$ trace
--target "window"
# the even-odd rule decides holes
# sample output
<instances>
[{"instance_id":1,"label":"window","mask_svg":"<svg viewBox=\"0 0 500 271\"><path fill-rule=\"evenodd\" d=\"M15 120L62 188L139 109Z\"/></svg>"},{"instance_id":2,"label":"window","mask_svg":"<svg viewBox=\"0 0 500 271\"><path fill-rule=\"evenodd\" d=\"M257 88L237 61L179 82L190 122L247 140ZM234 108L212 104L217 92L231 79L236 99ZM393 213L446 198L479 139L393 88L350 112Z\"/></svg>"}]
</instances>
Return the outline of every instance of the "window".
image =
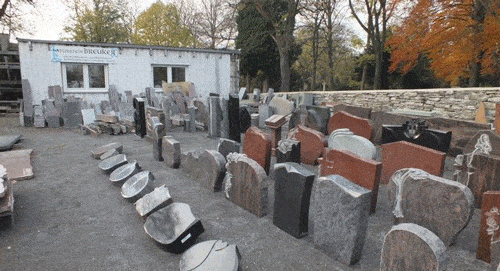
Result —
<instances>
[{"instance_id":1,"label":"window","mask_svg":"<svg viewBox=\"0 0 500 271\"><path fill-rule=\"evenodd\" d=\"M153 79L154 87L157 88L162 88L162 81L164 81L168 83L177 82L182 82L186 81L186 67L182 67L160 66L153 66Z\"/></svg>"},{"instance_id":2,"label":"window","mask_svg":"<svg viewBox=\"0 0 500 271\"><path fill-rule=\"evenodd\" d=\"M101 91L107 88L107 65L101 64L85 64L67 63L63 63L63 78L66 90L71 91L93 91L97 90Z\"/></svg>"}]
</instances>

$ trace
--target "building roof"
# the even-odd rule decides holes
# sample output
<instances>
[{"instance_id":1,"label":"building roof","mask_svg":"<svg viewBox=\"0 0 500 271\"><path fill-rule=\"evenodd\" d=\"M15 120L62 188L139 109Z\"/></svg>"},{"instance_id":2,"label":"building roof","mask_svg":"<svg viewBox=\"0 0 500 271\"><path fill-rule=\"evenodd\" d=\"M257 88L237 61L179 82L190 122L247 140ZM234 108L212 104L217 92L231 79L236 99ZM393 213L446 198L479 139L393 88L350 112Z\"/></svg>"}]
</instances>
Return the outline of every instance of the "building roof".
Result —
<instances>
[{"instance_id":1,"label":"building roof","mask_svg":"<svg viewBox=\"0 0 500 271\"><path fill-rule=\"evenodd\" d=\"M204 53L227 54L238 54L242 53L238 50L222 49L214 49L194 48L172 47L152 45L140 45L125 43L96 43L86 42L66 41L44 40L33 39L17 38L18 42L25 42L49 44L66 45L89 46L109 47L126 48L152 50L167 50L172 51L193 52Z\"/></svg>"}]
</instances>

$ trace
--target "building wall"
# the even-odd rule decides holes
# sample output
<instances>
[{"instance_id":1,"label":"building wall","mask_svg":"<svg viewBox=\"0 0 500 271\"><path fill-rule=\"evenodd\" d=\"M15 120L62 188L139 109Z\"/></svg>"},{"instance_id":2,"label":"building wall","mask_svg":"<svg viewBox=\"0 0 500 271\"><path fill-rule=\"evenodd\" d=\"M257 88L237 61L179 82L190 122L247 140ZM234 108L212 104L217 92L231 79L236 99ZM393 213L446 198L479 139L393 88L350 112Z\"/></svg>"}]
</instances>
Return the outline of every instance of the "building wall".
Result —
<instances>
[{"instance_id":1,"label":"building wall","mask_svg":"<svg viewBox=\"0 0 500 271\"><path fill-rule=\"evenodd\" d=\"M289 99L302 93L312 93L314 96L314 103L320 106L323 102L336 103L342 103L350 105L371 108L376 111L389 111L392 109L408 109L435 112L442 117L465 120L474 120L476 113L481 102L484 102L486 109L494 111L496 103L500 103L500 88L450 88L448 89L428 89L406 90L378 90L356 91L303 92L294 92L286 93Z\"/></svg>"},{"instance_id":2,"label":"building wall","mask_svg":"<svg viewBox=\"0 0 500 271\"><path fill-rule=\"evenodd\" d=\"M119 93L123 93L127 90L131 90L134 95L144 92L146 87L153 87L153 65L178 65L186 67L186 80L194 83L196 92L200 98L206 99L211 92L220 94L222 96L228 96L231 91L235 91L234 86L234 78L231 78L231 65L238 65L235 61L231 61L231 55L235 55L235 51L219 50L206 50L190 51L190 49L181 50L169 49L165 47L134 48L129 45L125 47L118 44L108 46L103 48L115 47L120 49L114 63L108 63L108 85L115 85ZM19 48L22 79L28 79L31 85L33 104L40 104L42 100L48 98L48 86L61 85L65 96L71 95L81 97L85 100L92 102L108 99L107 90L96 92L87 91L73 92L65 88L63 81L62 63L51 61L50 42L32 42L28 40L19 40ZM53 42L62 46L84 46L80 44ZM161 93L161 88L156 90ZM100 46L91 45L95 48Z\"/></svg>"}]
</instances>

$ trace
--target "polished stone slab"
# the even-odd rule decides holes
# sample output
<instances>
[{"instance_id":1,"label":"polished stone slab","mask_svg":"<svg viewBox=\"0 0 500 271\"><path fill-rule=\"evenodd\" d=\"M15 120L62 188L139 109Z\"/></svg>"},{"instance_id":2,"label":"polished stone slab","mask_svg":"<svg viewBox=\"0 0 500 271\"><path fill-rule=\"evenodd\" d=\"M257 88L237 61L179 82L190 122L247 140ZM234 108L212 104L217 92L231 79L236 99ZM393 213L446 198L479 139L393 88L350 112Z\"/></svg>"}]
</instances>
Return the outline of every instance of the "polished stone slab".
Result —
<instances>
[{"instance_id":1,"label":"polished stone slab","mask_svg":"<svg viewBox=\"0 0 500 271\"><path fill-rule=\"evenodd\" d=\"M234 152L239 153L241 148L241 144L239 142L232 140L223 138L219 138L217 146L217 151L220 153L226 158L229 153Z\"/></svg>"},{"instance_id":2,"label":"polished stone slab","mask_svg":"<svg viewBox=\"0 0 500 271\"><path fill-rule=\"evenodd\" d=\"M110 175L109 179L113 184L120 185L120 186L127 180L132 176L139 172L141 169L137 161L133 161L133 162L128 163L119 167L113 171Z\"/></svg>"},{"instance_id":3,"label":"polished stone slab","mask_svg":"<svg viewBox=\"0 0 500 271\"><path fill-rule=\"evenodd\" d=\"M372 140L373 136L373 127L368 120L350 114L346 112L341 111L334 114L330 119L328 123L328 133L332 133L335 130L343 128L347 128L351 130L355 134L364 137L369 140Z\"/></svg>"},{"instance_id":4,"label":"polished stone slab","mask_svg":"<svg viewBox=\"0 0 500 271\"><path fill-rule=\"evenodd\" d=\"M18 143L21 139L22 135L3 135L5 136L0 136L0 151L7 151L12 150L12 149L16 143Z\"/></svg>"},{"instance_id":5,"label":"polished stone slab","mask_svg":"<svg viewBox=\"0 0 500 271\"><path fill-rule=\"evenodd\" d=\"M103 159L99 165L99 168L103 170L108 174L112 172L119 167L127 163L128 163L127 159L125 154L117 154L119 155L112 156L104 160Z\"/></svg>"},{"instance_id":6,"label":"polished stone slab","mask_svg":"<svg viewBox=\"0 0 500 271\"><path fill-rule=\"evenodd\" d=\"M476 252L476 258L496 266L500 260L500 226L500 191L488 191L483 194L483 203L481 209L481 216L479 233L478 244Z\"/></svg>"},{"instance_id":7,"label":"polished stone slab","mask_svg":"<svg viewBox=\"0 0 500 271\"><path fill-rule=\"evenodd\" d=\"M180 271L236 271L241 270L240 267L241 256L236 245L230 245L227 243L220 240L209 240L196 244L183 253L179 266Z\"/></svg>"},{"instance_id":8,"label":"polished stone slab","mask_svg":"<svg viewBox=\"0 0 500 271\"><path fill-rule=\"evenodd\" d=\"M126 199L131 202L135 202L142 197L147 194L153 191L154 187L153 186L154 176L151 172L147 171L143 171L134 175L127 180L122 186L122 191L121 193L122 197Z\"/></svg>"},{"instance_id":9,"label":"polished stone slab","mask_svg":"<svg viewBox=\"0 0 500 271\"><path fill-rule=\"evenodd\" d=\"M168 189L165 184L161 186L156 188L151 192L145 195L141 198L136 201L135 204L136 211L143 217L146 217L158 210L167 206L173 202Z\"/></svg>"},{"instance_id":10,"label":"polished stone slab","mask_svg":"<svg viewBox=\"0 0 500 271\"><path fill-rule=\"evenodd\" d=\"M112 156L114 156L120 154L117 149L111 149L100 156L100 160L104 160Z\"/></svg>"},{"instance_id":11,"label":"polished stone slab","mask_svg":"<svg viewBox=\"0 0 500 271\"><path fill-rule=\"evenodd\" d=\"M123 147L122 143L118 142L113 142L102 146L100 146L90 151L93 158L98 159L100 159L103 154L111 150L115 150L119 153L121 153L123 151Z\"/></svg>"}]
</instances>

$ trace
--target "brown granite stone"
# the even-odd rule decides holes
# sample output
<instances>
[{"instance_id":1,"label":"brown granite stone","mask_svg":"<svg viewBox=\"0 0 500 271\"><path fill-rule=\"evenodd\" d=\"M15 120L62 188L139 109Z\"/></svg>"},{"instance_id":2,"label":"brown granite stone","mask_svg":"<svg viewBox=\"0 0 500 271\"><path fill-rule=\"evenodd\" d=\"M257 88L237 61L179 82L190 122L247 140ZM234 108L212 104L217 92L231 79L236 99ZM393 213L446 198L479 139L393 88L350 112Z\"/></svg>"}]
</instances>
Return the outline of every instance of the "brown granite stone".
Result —
<instances>
[{"instance_id":1,"label":"brown granite stone","mask_svg":"<svg viewBox=\"0 0 500 271\"><path fill-rule=\"evenodd\" d=\"M265 216L268 212L268 187L270 181L262 167L257 162L243 154L231 153L227 157L227 162L226 166L227 170L226 178L224 180L224 189L226 197L235 204L245 209L259 217Z\"/></svg>"},{"instance_id":2,"label":"brown granite stone","mask_svg":"<svg viewBox=\"0 0 500 271\"><path fill-rule=\"evenodd\" d=\"M483 102L480 102L480 104L477 112L475 117L475 121L479 123L487 123L486 114L486 110L485 106Z\"/></svg>"},{"instance_id":3,"label":"brown granite stone","mask_svg":"<svg viewBox=\"0 0 500 271\"><path fill-rule=\"evenodd\" d=\"M0 165L3 165L7 170L7 174L8 178L12 181L24 180L34 178L33 169L31 163L30 156L33 150L31 149L23 149L25 150L20 150L0 152Z\"/></svg>"},{"instance_id":4,"label":"brown granite stone","mask_svg":"<svg viewBox=\"0 0 500 271\"><path fill-rule=\"evenodd\" d=\"M286 120L285 116L276 114L272 116L265 120L266 125L271 129L272 133L271 138L272 136L272 144L273 152L277 147L278 143L281 139L281 135L282 127L286 122Z\"/></svg>"},{"instance_id":5,"label":"brown granite stone","mask_svg":"<svg viewBox=\"0 0 500 271\"><path fill-rule=\"evenodd\" d=\"M476 258L496 266L500 260L500 227L499 229L500 221L500 191L488 191L483 194L483 204L481 210L481 221L479 233L478 246L476 252Z\"/></svg>"},{"instance_id":6,"label":"brown granite stone","mask_svg":"<svg viewBox=\"0 0 500 271\"><path fill-rule=\"evenodd\" d=\"M494 131L490 130L478 131L475 136L471 139L469 141L465 146L463 150L463 154L477 153L479 152L485 154L495 156L500 156L500 135L496 134Z\"/></svg>"},{"instance_id":7,"label":"brown granite stone","mask_svg":"<svg viewBox=\"0 0 500 271\"><path fill-rule=\"evenodd\" d=\"M433 175L442 176L444 169L446 154L432 149L404 141L397 142L382 145L382 161L383 165L381 179L381 184L387 184L395 171L405 168L414 168L421 169Z\"/></svg>"},{"instance_id":8,"label":"brown granite stone","mask_svg":"<svg viewBox=\"0 0 500 271\"><path fill-rule=\"evenodd\" d=\"M395 172L392 177L388 185L388 194L389 202L391 202L394 216L397 222L402 223L415 223L430 230L434 233L448 246L453 244L458 234L467 226L474 212L474 198L471 191L463 184L440 177L432 175L420 169L409 168L405 168Z\"/></svg>"},{"instance_id":9,"label":"brown granite stone","mask_svg":"<svg viewBox=\"0 0 500 271\"><path fill-rule=\"evenodd\" d=\"M500 134L500 104L496 104L495 109L495 114L494 127L497 134Z\"/></svg>"},{"instance_id":10,"label":"brown granite stone","mask_svg":"<svg viewBox=\"0 0 500 271\"><path fill-rule=\"evenodd\" d=\"M262 166L267 174L269 174L271 156L272 140L271 135L265 133L257 127L250 127L245 134L243 145L243 150L242 152L248 156L248 158L255 160L258 164Z\"/></svg>"},{"instance_id":11,"label":"brown granite stone","mask_svg":"<svg viewBox=\"0 0 500 271\"><path fill-rule=\"evenodd\" d=\"M182 161L182 168L190 178L200 183L204 187L212 191L217 192L221 190L223 180L226 170L225 166L226 160L222 154L214 150L205 150L203 151L196 151L181 155Z\"/></svg>"},{"instance_id":12,"label":"brown granite stone","mask_svg":"<svg viewBox=\"0 0 500 271\"><path fill-rule=\"evenodd\" d=\"M164 111L162 109L148 106L146 108L146 114L145 118L146 122L146 135L147 139L151 141L154 137L155 133L155 129L154 124L152 120L152 117L158 117L161 123L165 125L166 123L166 119ZM163 130L163 133L157 136L160 138L164 136L165 136L165 130Z\"/></svg>"},{"instance_id":13,"label":"brown granite stone","mask_svg":"<svg viewBox=\"0 0 500 271\"><path fill-rule=\"evenodd\" d=\"M483 193L487 191L500 191L500 157L497 157L480 154L472 155L472 161L470 161L470 165L468 173L469 178L466 184L472 191L474 195L475 203L476 208L481 208L482 202Z\"/></svg>"},{"instance_id":14,"label":"brown granite stone","mask_svg":"<svg viewBox=\"0 0 500 271\"><path fill-rule=\"evenodd\" d=\"M327 148L325 148L323 154L323 158L320 158L320 176L333 175L339 175L360 186L372 191L372 195L370 207L370 213L375 213L381 172L382 170L382 163L367 159L363 159L353 154L346 151Z\"/></svg>"},{"instance_id":15,"label":"brown granite stone","mask_svg":"<svg viewBox=\"0 0 500 271\"><path fill-rule=\"evenodd\" d=\"M174 168L178 168L180 166L181 162L181 154L180 143L172 137L170 136L164 136L162 140L162 155L164 160L168 167Z\"/></svg>"},{"instance_id":16,"label":"brown granite stone","mask_svg":"<svg viewBox=\"0 0 500 271\"><path fill-rule=\"evenodd\" d=\"M111 150L116 149L118 153L121 153L123 150L123 146L121 143L117 142L113 142L96 148L90 151L93 158L98 159L100 159L102 155Z\"/></svg>"},{"instance_id":17,"label":"brown granite stone","mask_svg":"<svg viewBox=\"0 0 500 271\"><path fill-rule=\"evenodd\" d=\"M330 119L328 125L328 133L331 134L334 130L342 128L347 128L351 130L355 134L366 138L371 140L373 136L373 128L371 124L367 120L350 114L346 112L340 111L342 112L335 113Z\"/></svg>"},{"instance_id":18,"label":"brown granite stone","mask_svg":"<svg viewBox=\"0 0 500 271\"><path fill-rule=\"evenodd\" d=\"M323 150L326 145L326 142L324 142L324 134L318 131L305 127L299 124L296 129L292 130L287 137L294 139L301 142L301 162L308 164L316 164L318 159L322 154Z\"/></svg>"}]
</instances>

